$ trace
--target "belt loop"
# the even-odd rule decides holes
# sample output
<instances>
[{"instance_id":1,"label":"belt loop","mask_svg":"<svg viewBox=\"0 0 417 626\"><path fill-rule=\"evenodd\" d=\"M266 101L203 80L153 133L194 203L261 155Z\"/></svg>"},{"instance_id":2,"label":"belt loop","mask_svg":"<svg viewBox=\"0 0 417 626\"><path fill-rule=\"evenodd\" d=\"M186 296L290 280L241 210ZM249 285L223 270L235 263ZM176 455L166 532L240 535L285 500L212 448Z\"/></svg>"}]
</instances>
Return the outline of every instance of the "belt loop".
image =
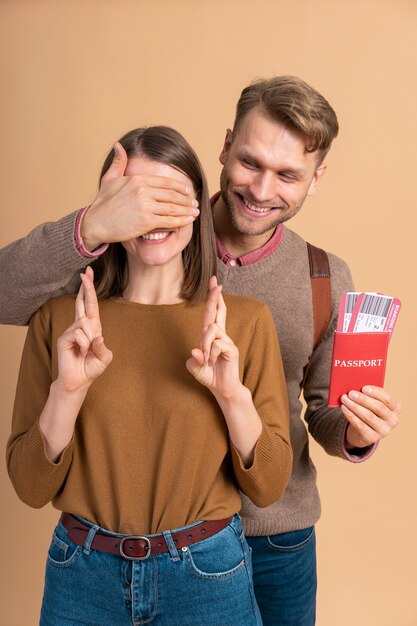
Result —
<instances>
[{"instance_id":1,"label":"belt loop","mask_svg":"<svg viewBox=\"0 0 417 626\"><path fill-rule=\"evenodd\" d=\"M180 560L180 557L178 551L176 547L170 531L163 531L163 535L165 539L172 561L176 561Z\"/></svg>"},{"instance_id":2,"label":"belt loop","mask_svg":"<svg viewBox=\"0 0 417 626\"><path fill-rule=\"evenodd\" d=\"M99 525L92 525L90 529L86 538L84 545L83 552L84 554L89 555L91 551L91 545L94 538L96 534L99 529Z\"/></svg>"}]
</instances>

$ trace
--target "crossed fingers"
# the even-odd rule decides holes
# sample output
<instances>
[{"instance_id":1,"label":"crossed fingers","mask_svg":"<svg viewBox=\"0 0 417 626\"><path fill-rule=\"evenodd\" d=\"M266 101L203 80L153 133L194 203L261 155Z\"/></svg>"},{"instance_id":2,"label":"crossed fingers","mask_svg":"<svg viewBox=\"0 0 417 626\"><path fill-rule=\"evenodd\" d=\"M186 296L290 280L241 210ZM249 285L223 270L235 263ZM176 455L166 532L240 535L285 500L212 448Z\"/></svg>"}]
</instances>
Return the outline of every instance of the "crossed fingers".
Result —
<instances>
[{"instance_id":1,"label":"crossed fingers","mask_svg":"<svg viewBox=\"0 0 417 626\"><path fill-rule=\"evenodd\" d=\"M86 355L94 339L101 336L101 326L97 296L95 290L93 281L94 273L91 267L87 267L85 274L81 274L82 283L78 292L75 303L75 322L68 328L67 333L73 333L74 339L78 345L82 354Z\"/></svg>"},{"instance_id":2,"label":"crossed fingers","mask_svg":"<svg viewBox=\"0 0 417 626\"><path fill-rule=\"evenodd\" d=\"M226 347L224 342L232 344L231 340L226 336L226 321L227 309L221 292L222 287L218 285L216 277L214 275L209 282L209 293L203 319L203 324L201 338L201 349L203 353L205 362L210 359L213 363L223 351L221 347Z\"/></svg>"},{"instance_id":3,"label":"crossed fingers","mask_svg":"<svg viewBox=\"0 0 417 626\"><path fill-rule=\"evenodd\" d=\"M76 299L76 320L85 316L92 320L100 321L99 314L99 307L93 281L94 275L92 268L89 265L86 269L85 274L81 274L82 283Z\"/></svg>"}]
</instances>

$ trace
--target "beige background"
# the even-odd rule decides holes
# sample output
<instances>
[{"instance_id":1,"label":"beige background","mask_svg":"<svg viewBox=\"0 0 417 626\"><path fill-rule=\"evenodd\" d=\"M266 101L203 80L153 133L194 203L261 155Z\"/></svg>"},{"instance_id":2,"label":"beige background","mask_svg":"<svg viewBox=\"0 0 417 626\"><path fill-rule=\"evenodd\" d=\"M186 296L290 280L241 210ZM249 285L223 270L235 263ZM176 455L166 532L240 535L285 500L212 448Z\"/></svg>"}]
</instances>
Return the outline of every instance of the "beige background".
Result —
<instances>
[{"instance_id":1,"label":"beige background","mask_svg":"<svg viewBox=\"0 0 417 626\"><path fill-rule=\"evenodd\" d=\"M417 625L416 456L417 418L414 405L416 335L415 214L417 86L416 82L417 10L416 0L305 0L279 1L153 0L77 0L0 1L1 125L1 246L18 237L40 222L57 218L89 202L94 196L98 172L107 149L117 137L134 126L162 122L178 128L196 148L206 166L212 192L216 191L220 169L217 158L226 128L232 124L234 105L242 88L255 77L284 73L298 74L325 94L338 113L341 131L328 160L329 169L316 196L310 199L291 225L302 235L349 261L358 288L398 295L404 305L390 349L387 387L405 404L400 426L368 463L354 466L328 457L314 444L311 452L317 465L324 510L317 529L319 565L318 626L413 626ZM37 624L46 552L57 513L50 506L35 512L18 501L1 463L1 624L7 626ZM3 450L8 436L15 383L25 329L1 327L1 439Z\"/></svg>"}]
</instances>

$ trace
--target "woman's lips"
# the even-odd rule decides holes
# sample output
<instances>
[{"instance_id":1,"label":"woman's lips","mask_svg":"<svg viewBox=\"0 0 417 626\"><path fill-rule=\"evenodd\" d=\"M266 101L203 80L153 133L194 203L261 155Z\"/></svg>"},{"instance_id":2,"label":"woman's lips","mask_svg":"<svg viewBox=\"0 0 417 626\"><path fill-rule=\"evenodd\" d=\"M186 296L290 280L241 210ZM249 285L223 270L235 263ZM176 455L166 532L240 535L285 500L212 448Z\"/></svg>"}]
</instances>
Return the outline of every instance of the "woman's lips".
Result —
<instances>
[{"instance_id":1,"label":"woman's lips","mask_svg":"<svg viewBox=\"0 0 417 626\"><path fill-rule=\"evenodd\" d=\"M175 231L163 230L154 230L139 237L138 240L148 243L156 244L165 242L172 234Z\"/></svg>"}]
</instances>

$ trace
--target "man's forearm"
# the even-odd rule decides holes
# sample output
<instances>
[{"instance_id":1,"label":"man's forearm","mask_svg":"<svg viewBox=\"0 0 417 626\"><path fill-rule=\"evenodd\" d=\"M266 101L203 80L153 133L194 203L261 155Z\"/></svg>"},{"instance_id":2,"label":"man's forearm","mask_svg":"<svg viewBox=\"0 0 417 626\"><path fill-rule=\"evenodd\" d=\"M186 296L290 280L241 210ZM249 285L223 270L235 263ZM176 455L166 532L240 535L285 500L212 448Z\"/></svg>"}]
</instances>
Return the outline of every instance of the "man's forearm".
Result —
<instances>
[{"instance_id":1,"label":"man's forearm","mask_svg":"<svg viewBox=\"0 0 417 626\"><path fill-rule=\"evenodd\" d=\"M78 272L92 261L79 253L75 245L74 232L77 211L57 221L42 224L29 233L26 237L12 243L0 250L0 323L22 325L27 323L34 312L50 298L75 291L79 282Z\"/></svg>"}]
</instances>

